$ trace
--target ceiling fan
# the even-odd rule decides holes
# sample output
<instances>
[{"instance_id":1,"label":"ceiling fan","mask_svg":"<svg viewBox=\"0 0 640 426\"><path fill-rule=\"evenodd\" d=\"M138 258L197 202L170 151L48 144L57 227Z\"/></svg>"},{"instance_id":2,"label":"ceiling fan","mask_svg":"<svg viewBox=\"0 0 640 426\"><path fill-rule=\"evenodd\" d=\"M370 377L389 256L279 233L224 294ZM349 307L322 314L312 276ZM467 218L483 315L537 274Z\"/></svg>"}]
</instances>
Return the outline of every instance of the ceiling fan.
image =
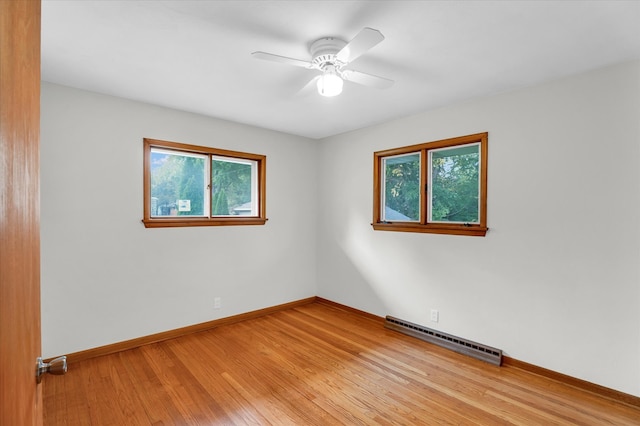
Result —
<instances>
[{"instance_id":1,"label":"ceiling fan","mask_svg":"<svg viewBox=\"0 0 640 426\"><path fill-rule=\"evenodd\" d=\"M384 37L379 31L371 28L365 27L349 42L333 37L323 37L313 42L310 46L309 50L312 57L311 61L301 60L259 51L251 53L254 58L283 63L308 69L321 71L322 75L316 76L309 84L316 82L319 94L329 97L339 95L342 91L344 80L363 85L382 89L390 87L394 84L393 80L346 68L351 62L382 41Z\"/></svg>"}]
</instances>

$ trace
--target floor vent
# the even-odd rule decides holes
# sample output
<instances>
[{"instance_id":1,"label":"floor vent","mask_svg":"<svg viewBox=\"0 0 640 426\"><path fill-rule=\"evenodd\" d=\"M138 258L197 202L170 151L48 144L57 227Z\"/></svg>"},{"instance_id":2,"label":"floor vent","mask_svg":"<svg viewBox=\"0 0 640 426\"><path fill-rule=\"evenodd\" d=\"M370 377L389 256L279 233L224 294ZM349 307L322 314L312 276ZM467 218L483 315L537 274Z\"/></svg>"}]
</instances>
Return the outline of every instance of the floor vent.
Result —
<instances>
[{"instance_id":1,"label":"floor vent","mask_svg":"<svg viewBox=\"0 0 640 426\"><path fill-rule=\"evenodd\" d=\"M500 366L502 361L502 350L494 348L431 329L389 316L387 316L385 322L385 327L420 339L481 360L495 365Z\"/></svg>"}]
</instances>

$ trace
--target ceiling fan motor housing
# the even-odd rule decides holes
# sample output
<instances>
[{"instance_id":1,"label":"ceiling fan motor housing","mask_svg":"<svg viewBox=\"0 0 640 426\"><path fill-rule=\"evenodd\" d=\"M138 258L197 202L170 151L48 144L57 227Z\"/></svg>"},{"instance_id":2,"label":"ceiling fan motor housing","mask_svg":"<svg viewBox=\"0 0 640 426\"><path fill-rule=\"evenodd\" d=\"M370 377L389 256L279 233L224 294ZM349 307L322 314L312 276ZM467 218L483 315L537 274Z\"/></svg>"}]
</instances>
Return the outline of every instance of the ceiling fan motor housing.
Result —
<instances>
[{"instance_id":1,"label":"ceiling fan motor housing","mask_svg":"<svg viewBox=\"0 0 640 426\"><path fill-rule=\"evenodd\" d=\"M312 63L317 66L317 69L324 70L327 65L331 65L339 69L345 64L338 63L335 56L339 52L348 44L343 40L331 37L324 37L313 42L310 46L309 50L313 58Z\"/></svg>"}]
</instances>

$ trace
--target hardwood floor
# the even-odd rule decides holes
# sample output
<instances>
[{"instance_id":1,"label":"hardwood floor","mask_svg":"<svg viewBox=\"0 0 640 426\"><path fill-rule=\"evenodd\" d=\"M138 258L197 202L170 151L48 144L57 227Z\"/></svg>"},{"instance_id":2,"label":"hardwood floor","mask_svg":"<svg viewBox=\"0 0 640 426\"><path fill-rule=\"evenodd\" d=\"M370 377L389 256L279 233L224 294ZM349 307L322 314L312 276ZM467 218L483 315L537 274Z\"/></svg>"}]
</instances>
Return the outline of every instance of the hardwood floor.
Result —
<instances>
[{"instance_id":1,"label":"hardwood floor","mask_svg":"<svg viewBox=\"0 0 640 426\"><path fill-rule=\"evenodd\" d=\"M518 424L523 425L640 425L640 408L613 401L510 366L496 367L384 328L381 321L327 304L315 303L159 343L71 364L66 376L52 376L44 379L44 426L65 425L339 425L429 425L433 424L480 425Z\"/></svg>"}]
</instances>

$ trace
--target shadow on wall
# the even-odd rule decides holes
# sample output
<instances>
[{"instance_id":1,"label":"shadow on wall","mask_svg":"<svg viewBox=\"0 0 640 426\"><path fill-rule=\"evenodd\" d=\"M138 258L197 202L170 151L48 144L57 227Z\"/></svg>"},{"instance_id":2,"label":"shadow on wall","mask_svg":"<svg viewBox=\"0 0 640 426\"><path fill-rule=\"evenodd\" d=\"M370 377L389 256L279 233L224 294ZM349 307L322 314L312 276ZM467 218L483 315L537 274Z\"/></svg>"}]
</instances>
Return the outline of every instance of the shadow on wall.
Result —
<instances>
[{"instance_id":1,"label":"shadow on wall","mask_svg":"<svg viewBox=\"0 0 640 426\"><path fill-rule=\"evenodd\" d=\"M402 247L392 233L383 232L377 233L370 226L371 218L362 216L352 211L346 215L346 221L341 222L343 227L334 233L325 235L326 243L333 247L325 252L333 258L327 263L333 266L328 270L321 271L322 288L329 293L324 296L332 300L381 316L397 312L411 312L413 306L403 306L409 301L413 302L415 298L406 298L406 290L413 285L407 274L413 272L405 270L401 265L394 265L394 259L411 259L415 256L410 252L404 253ZM394 252L392 257L384 255L390 251ZM422 298L422 294L416 294L416 298ZM385 241L380 247L380 239ZM389 263L383 260L389 258Z\"/></svg>"}]
</instances>

